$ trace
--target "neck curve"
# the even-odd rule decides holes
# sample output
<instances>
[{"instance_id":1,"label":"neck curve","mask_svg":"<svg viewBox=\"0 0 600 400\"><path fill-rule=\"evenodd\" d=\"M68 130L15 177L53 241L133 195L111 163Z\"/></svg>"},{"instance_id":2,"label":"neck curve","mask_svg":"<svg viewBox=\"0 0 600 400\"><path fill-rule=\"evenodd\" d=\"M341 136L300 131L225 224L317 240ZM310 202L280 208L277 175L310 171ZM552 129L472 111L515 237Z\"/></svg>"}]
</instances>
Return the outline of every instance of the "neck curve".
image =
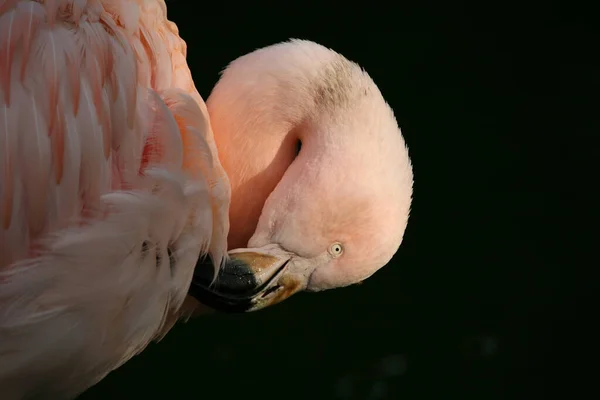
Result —
<instances>
[{"instance_id":1,"label":"neck curve","mask_svg":"<svg viewBox=\"0 0 600 400\"><path fill-rule=\"evenodd\" d=\"M347 112L351 112L352 106L372 88L363 81L360 68L329 49L311 42L293 41L261 49L237 59L226 69L207 101L207 105L221 162L229 178L231 186L230 227L228 242L229 249L247 246L248 241L254 232L266 199L280 181L290 164L294 161L299 143L304 147L324 136L318 134L329 124L339 124Z\"/></svg>"}]
</instances>

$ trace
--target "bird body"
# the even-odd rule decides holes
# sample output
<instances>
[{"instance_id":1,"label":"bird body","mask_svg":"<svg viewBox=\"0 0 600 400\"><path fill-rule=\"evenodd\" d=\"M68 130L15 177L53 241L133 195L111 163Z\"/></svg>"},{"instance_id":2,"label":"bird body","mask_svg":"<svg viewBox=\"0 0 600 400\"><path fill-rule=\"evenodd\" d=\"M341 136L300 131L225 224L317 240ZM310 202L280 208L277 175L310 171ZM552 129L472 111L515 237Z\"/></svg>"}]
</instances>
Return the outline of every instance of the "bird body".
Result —
<instances>
[{"instance_id":1,"label":"bird body","mask_svg":"<svg viewBox=\"0 0 600 400\"><path fill-rule=\"evenodd\" d=\"M50 398L69 398L88 387L140 351L163 332L170 313L176 312L184 301L197 259L208 252L217 260L226 256L228 181L219 163L205 105L195 89L185 58L186 48L174 24L167 20L164 1L1 0L0 5L0 395L3 400L26 398L41 394Z\"/></svg>"},{"instance_id":2,"label":"bird body","mask_svg":"<svg viewBox=\"0 0 600 400\"><path fill-rule=\"evenodd\" d=\"M0 399L9 400L36 398L71 399L167 333L177 319L190 315L199 304L220 311L254 311L277 303L297 292L325 290L361 282L383 267L400 247L406 227L412 198L413 168L395 116L372 79L359 66L335 52L310 41L294 40L255 51L230 63L205 104L195 88L186 60L186 45L167 16L164 0L0 0Z\"/></svg>"}]
</instances>

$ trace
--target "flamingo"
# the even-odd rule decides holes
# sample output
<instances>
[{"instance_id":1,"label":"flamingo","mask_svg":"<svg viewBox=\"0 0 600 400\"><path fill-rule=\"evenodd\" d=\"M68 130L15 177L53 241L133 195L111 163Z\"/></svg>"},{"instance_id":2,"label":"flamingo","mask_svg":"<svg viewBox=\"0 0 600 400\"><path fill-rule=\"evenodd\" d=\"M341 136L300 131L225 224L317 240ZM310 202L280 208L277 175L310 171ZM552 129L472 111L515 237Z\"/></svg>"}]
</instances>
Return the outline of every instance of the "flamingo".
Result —
<instances>
[{"instance_id":1,"label":"flamingo","mask_svg":"<svg viewBox=\"0 0 600 400\"><path fill-rule=\"evenodd\" d=\"M388 263L401 244L407 224L412 196L413 172L407 148L392 110L371 78L360 67L334 51L310 41L293 40L254 51L230 63L205 104L194 85L186 60L186 45L167 16L164 0L0 0L0 392L3 400L35 398L72 399L167 333L177 320L209 310L246 313L271 306L300 291L318 291L360 283Z\"/></svg>"}]
</instances>

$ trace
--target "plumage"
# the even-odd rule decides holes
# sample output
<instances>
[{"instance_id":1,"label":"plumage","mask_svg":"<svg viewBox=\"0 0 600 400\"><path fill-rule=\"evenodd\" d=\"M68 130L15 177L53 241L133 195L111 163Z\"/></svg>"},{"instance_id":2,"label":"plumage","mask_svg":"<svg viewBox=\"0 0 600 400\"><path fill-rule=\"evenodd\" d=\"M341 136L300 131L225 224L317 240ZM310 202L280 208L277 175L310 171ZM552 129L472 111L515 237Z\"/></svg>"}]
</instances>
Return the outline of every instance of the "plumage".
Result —
<instances>
[{"instance_id":1,"label":"plumage","mask_svg":"<svg viewBox=\"0 0 600 400\"><path fill-rule=\"evenodd\" d=\"M173 32L162 1L57 0L51 1L0 1L0 204L0 393L3 400L19 399L42 395L46 398L71 398L110 372L164 333L165 320L183 303L197 259L210 251L216 261L224 258L226 250L227 209L213 208L214 199L227 194L227 181L209 145L214 139L198 93L190 93L191 75L170 61L172 53L184 51L185 43Z\"/></svg>"}]
</instances>

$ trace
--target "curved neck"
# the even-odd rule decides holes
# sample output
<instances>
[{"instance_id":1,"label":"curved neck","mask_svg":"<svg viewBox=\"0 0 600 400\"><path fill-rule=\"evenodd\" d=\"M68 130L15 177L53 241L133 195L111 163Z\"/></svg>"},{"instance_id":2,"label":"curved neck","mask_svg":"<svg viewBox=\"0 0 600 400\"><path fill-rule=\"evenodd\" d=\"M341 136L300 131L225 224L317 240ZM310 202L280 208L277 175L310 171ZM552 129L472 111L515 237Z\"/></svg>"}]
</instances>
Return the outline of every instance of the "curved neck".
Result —
<instances>
[{"instance_id":1,"label":"curved neck","mask_svg":"<svg viewBox=\"0 0 600 400\"><path fill-rule=\"evenodd\" d=\"M227 96L226 92L214 91L207 103L221 163L229 178L231 187L230 228L228 239L228 248L238 248L246 246L255 229L266 199L275 188L296 155L296 143L300 137L299 120L295 118L283 118L281 109L276 106L287 103L274 101L270 104L264 104L260 110L251 101L261 95L240 93L236 99L224 106L220 96ZM292 102L301 102L303 99L288 99Z\"/></svg>"},{"instance_id":2,"label":"curved neck","mask_svg":"<svg viewBox=\"0 0 600 400\"><path fill-rule=\"evenodd\" d=\"M318 135L316 131L331 123L339 125L342 118L368 90L356 76L362 73L359 67L342 58L336 53L317 45L304 47L301 52L289 42L259 50L239 58L229 66L207 100L207 105L221 162L229 177L232 193L230 211L230 231L228 239L229 248L245 247L255 230L266 199L273 191L296 156L297 142L309 138L312 142Z\"/></svg>"}]
</instances>

